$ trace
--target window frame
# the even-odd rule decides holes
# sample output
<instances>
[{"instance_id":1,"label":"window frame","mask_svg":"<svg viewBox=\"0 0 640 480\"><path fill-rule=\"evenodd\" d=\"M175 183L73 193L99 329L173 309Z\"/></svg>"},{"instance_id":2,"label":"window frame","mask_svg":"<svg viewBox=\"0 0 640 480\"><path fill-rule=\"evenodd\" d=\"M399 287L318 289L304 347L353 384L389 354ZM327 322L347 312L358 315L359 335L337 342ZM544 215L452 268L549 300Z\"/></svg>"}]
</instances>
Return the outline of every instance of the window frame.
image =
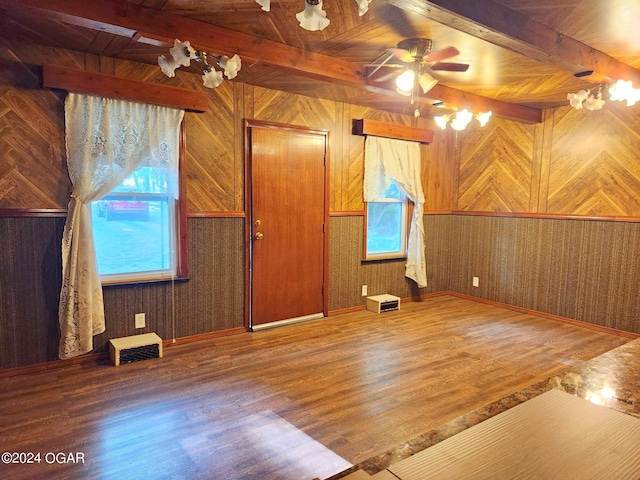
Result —
<instances>
[{"instance_id":1,"label":"window frame","mask_svg":"<svg viewBox=\"0 0 640 480\"><path fill-rule=\"evenodd\" d=\"M389 260L394 259L407 259L408 242L411 225L411 219L413 215L414 204L403 193L404 199L388 198L380 198L373 202L364 202L364 224L363 228L364 232L363 239L363 261ZM402 249L398 251L373 254L368 254L367 246L368 234L369 203L401 203L404 214L403 217L401 237L403 242Z\"/></svg>"},{"instance_id":2,"label":"window frame","mask_svg":"<svg viewBox=\"0 0 640 480\"><path fill-rule=\"evenodd\" d=\"M185 169L186 157L186 130L185 121L183 117L180 128L178 167L178 176L179 188L178 199L167 198L167 202L173 202L174 219L175 264L175 275L150 275L138 272L123 274L114 274L100 275L100 279L103 286L164 282L188 278L188 253L186 183L186 173ZM165 195L150 193L111 192L95 202L112 199L129 199L152 200L158 197L165 197Z\"/></svg>"}]
</instances>

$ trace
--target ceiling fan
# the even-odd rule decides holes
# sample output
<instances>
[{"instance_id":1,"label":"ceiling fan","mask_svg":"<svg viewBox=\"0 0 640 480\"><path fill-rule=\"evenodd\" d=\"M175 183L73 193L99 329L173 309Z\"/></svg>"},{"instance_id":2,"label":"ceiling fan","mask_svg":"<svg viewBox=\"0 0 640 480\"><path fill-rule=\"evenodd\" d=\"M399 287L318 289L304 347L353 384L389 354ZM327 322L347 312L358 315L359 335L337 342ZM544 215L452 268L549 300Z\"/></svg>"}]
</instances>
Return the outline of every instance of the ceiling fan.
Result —
<instances>
[{"instance_id":1,"label":"ceiling fan","mask_svg":"<svg viewBox=\"0 0 640 480\"><path fill-rule=\"evenodd\" d=\"M449 47L433 52L432 50L433 44L431 39L421 38L409 38L398 43L397 47L388 49L378 60L370 66L376 66L367 77L372 77L381 67L392 67L403 69L386 75L373 80L379 82L387 81L396 75L397 92L408 96L412 94L416 78L424 93L428 92L438 82L426 70L437 71L464 72L468 71L469 65L464 63L442 62L461 53L454 47ZM402 64L387 63L394 58L401 60Z\"/></svg>"}]
</instances>

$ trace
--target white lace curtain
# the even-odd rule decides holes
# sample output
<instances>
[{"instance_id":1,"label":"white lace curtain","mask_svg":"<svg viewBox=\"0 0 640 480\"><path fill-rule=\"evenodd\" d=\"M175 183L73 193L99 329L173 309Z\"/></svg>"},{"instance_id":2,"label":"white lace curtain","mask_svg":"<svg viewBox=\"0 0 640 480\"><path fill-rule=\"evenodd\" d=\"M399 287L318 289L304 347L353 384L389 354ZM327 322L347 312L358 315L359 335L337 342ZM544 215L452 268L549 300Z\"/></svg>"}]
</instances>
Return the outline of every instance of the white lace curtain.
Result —
<instances>
[{"instance_id":1,"label":"white lace curtain","mask_svg":"<svg viewBox=\"0 0 640 480\"><path fill-rule=\"evenodd\" d=\"M179 133L184 111L171 108L79 94L69 93L65 102L65 129L67 161L72 190L62 242L62 260L63 280L59 305L59 318L61 333L59 357L64 360L93 350L93 336L105 332L104 311L102 289L97 267L93 236L90 202L97 200L109 193L131 173L141 167L161 168L167 177L168 191L174 198L178 198L179 187L178 176Z\"/></svg>"},{"instance_id":2,"label":"white lace curtain","mask_svg":"<svg viewBox=\"0 0 640 480\"><path fill-rule=\"evenodd\" d=\"M405 276L414 280L419 287L427 287L425 249L425 236L423 219L424 203L424 196L420 177L421 165L420 148L418 143L381 137L367 136L365 141L364 202L371 202L382 197L390 185L392 178L404 193L414 204L413 216L411 222L408 241L407 261L405 271Z\"/></svg>"}]
</instances>

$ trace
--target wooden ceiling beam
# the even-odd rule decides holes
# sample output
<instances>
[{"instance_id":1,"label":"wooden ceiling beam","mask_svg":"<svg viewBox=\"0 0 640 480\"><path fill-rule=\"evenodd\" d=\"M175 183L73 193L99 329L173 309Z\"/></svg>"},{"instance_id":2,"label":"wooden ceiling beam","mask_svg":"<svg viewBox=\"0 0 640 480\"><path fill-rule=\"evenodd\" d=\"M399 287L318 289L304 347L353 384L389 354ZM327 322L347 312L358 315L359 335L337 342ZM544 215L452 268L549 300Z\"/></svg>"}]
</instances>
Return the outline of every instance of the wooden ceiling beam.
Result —
<instances>
[{"instance_id":1,"label":"wooden ceiling beam","mask_svg":"<svg viewBox=\"0 0 640 480\"><path fill-rule=\"evenodd\" d=\"M406 11L413 12L455 29L536 60L554 65L573 74L588 71L592 71L602 77L608 78L612 83L618 80L631 80L635 86L640 86L640 71L571 37L565 35L493 0L473 1L445 0L388 0L394 5Z\"/></svg>"},{"instance_id":2,"label":"wooden ceiling beam","mask_svg":"<svg viewBox=\"0 0 640 480\"><path fill-rule=\"evenodd\" d=\"M394 87L386 88L368 86L363 67L355 63L304 50L221 27L121 0L107 0L97 1L75 0L0 0L0 7L8 9L24 9L50 16L67 23L132 39L143 37L170 40L175 37L189 42L197 49L212 53L231 56L237 53L245 64L262 63L308 78L355 87L398 98ZM530 123L540 123L542 118L542 110L478 96L438 84L431 92L420 97L458 108L491 110L495 116Z\"/></svg>"},{"instance_id":3,"label":"wooden ceiling beam","mask_svg":"<svg viewBox=\"0 0 640 480\"><path fill-rule=\"evenodd\" d=\"M137 32L145 32L155 37L188 40L195 48L214 54L231 56L237 53L245 63L261 62L277 67L293 70L299 74L325 81L365 86L364 69L353 63L292 47L287 45L209 24L197 20L168 13L121 0L104 0L98 1L70 0L0 0L0 6L9 9L31 9L65 22L95 30L133 38Z\"/></svg>"}]
</instances>

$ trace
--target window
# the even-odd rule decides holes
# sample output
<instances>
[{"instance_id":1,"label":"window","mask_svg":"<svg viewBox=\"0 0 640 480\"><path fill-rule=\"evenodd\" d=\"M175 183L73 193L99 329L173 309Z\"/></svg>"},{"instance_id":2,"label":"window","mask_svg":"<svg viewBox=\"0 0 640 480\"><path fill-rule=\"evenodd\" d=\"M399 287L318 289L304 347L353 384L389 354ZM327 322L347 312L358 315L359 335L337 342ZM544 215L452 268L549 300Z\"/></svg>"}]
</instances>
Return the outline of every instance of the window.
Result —
<instances>
[{"instance_id":1,"label":"window","mask_svg":"<svg viewBox=\"0 0 640 480\"><path fill-rule=\"evenodd\" d=\"M92 202L92 221L99 275L103 283L115 283L167 279L180 276L179 261L179 211L178 202L168 192L162 169L142 167L126 178L109 194L98 201Z\"/></svg>"},{"instance_id":2,"label":"window","mask_svg":"<svg viewBox=\"0 0 640 480\"><path fill-rule=\"evenodd\" d=\"M407 228L409 212L409 202L404 194L393 180L382 197L366 203L365 212L365 259L368 260L406 257L407 241Z\"/></svg>"}]
</instances>

